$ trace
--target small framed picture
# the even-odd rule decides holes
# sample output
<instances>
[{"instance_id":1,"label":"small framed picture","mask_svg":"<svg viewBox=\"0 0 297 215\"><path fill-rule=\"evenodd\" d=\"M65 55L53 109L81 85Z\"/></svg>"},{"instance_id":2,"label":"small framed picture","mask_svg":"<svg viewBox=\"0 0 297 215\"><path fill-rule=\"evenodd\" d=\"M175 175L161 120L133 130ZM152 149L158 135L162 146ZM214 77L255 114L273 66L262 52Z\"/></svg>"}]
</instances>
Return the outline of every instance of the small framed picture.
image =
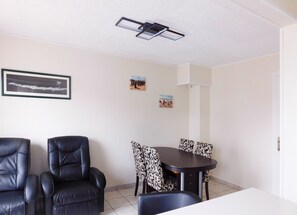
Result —
<instances>
[{"instance_id":1,"label":"small framed picture","mask_svg":"<svg viewBox=\"0 0 297 215\"><path fill-rule=\"evenodd\" d=\"M71 99L71 77L69 76L40 73L24 71L15 70L7 69L2 69L2 95L5 96L35 97L40 98L66 99Z\"/></svg>"},{"instance_id":2,"label":"small framed picture","mask_svg":"<svg viewBox=\"0 0 297 215\"><path fill-rule=\"evenodd\" d=\"M173 96L169 95L160 95L159 98L159 107L162 108L173 108Z\"/></svg>"},{"instance_id":3,"label":"small framed picture","mask_svg":"<svg viewBox=\"0 0 297 215\"><path fill-rule=\"evenodd\" d=\"M145 77L137 76L131 76L130 79L130 90L138 90L145 91L146 89L146 79Z\"/></svg>"}]
</instances>

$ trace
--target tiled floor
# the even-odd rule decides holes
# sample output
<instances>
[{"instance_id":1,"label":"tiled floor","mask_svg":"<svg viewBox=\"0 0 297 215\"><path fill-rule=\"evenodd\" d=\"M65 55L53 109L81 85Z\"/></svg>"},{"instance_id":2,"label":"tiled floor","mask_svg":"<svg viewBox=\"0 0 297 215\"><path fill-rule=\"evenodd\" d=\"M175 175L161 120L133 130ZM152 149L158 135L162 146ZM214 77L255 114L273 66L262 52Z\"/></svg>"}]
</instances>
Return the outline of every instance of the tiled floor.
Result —
<instances>
[{"instance_id":1,"label":"tiled floor","mask_svg":"<svg viewBox=\"0 0 297 215\"><path fill-rule=\"evenodd\" d=\"M137 197L134 196L134 187L123 189L122 189L114 191L110 191L105 193L105 212L100 214L103 215L137 215ZM232 193L238 191L238 190L221 183L211 180L209 183L210 200L211 199ZM205 193L203 193L203 200L205 200ZM142 191L141 187L139 187L139 191Z\"/></svg>"}]
</instances>

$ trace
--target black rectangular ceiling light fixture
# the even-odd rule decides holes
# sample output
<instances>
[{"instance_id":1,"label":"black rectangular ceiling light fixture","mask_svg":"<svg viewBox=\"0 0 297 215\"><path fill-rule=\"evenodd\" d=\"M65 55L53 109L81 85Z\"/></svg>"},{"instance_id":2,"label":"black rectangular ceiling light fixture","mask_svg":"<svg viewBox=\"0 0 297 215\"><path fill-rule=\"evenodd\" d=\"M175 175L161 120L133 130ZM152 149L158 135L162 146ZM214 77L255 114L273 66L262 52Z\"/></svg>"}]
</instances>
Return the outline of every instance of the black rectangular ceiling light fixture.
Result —
<instances>
[{"instance_id":1,"label":"black rectangular ceiling light fixture","mask_svg":"<svg viewBox=\"0 0 297 215\"><path fill-rule=\"evenodd\" d=\"M168 27L160 24L156 23L151 24L146 22L140 28L142 31L135 36L144 39L149 40L161 34L165 31L168 30Z\"/></svg>"},{"instance_id":2,"label":"black rectangular ceiling light fixture","mask_svg":"<svg viewBox=\"0 0 297 215\"><path fill-rule=\"evenodd\" d=\"M169 39L174 40L174 41L180 39L186 35L179 33L175 31L169 30L166 31L159 35L162 37Z\"/></svg>"},{"instance_id":3,"label":"black rectangular ceiling light fixture","mask_svg":"<svg viewBox=\"0 0 297 215\"><path fill-rule=\"evenodd\" d=\"M127 29L138 32L142 31L139 28L139 26L143 25L143 23L136 21L123 17L116 23L116 26Z\"/></svg>"},{"instance_id":4,"label":"black rectangular ceiling light fixture","mask_svg":"<svg viewBox=\"0 0 297 215\"><path fill-rule=\"evenodd\" d=\"M180 39L185 36L184 34L171 30L168 27L158 23L151 23L147 22L143 23L124 17L122 17L115 25L119 27L138 32L140 32L135 36L142 39L149 40L157 36L161 36L161 37L176 41L176 40Z\"/></svg>"}]
</instances>

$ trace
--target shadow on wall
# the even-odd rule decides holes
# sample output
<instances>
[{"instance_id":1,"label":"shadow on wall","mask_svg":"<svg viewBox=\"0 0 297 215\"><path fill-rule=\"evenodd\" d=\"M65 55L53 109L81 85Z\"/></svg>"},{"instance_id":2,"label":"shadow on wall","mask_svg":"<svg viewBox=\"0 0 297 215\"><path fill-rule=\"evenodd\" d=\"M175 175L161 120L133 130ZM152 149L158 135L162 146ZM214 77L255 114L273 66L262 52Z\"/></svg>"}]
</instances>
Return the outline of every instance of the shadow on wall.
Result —
<instances>
[{"instance_id":1,"label":"shadow on wall","mask_svg":"<svg viewBox=\"0 0 297 215\"><path fill-rule=\"evenodd\" d=\"M91 167L95 167L98 169L103 172L106 178L107 185L108 187L108 179L114 177L110 175L111 171L108 171L109 167L109 165L105 156L108 154L104 149L102 146L102 144L96 140L89 138L89 143L90 157Z\"/></svg>"},{"instance_id":2,"label":"shadow on wall","mask_svg":"<svg viewBox=\"0 0 297 215\"><path fill-rule=\"evenodd\" d=\"M31 141L30 151L31 155L30 157L31 159L31 164L30 173L40 175L42 172L47 171L48 171L48 163L47 148L47 144L46 142L46 147L43 147L39 144L35 144L34 141Z\"/></svg>"}]
</instances>

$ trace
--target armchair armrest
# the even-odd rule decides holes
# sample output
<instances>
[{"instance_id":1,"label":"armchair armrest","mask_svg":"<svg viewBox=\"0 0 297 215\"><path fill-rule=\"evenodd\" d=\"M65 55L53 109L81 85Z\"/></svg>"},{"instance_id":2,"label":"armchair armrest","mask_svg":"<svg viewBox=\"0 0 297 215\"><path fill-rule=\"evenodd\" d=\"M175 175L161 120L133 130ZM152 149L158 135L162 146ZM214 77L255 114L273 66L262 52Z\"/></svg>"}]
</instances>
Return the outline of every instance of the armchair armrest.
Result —
<instances>
[{"instance_id":1,"label":"armchair armrest","mask_svg":"<svg viewBox=\"0 0 297 215\"><path fill-rule=\"evenodd\" d=\"M37 199L38 193L38 179L37 175L36 175L30 174L32 175L28 175L25 183L24 192L24 198L27 203L35 203Z\"/></svg>"},{"instance_id":2,"label":"armchair armrest","mask_svg":"<svg viewBox=\"0 0 297 215\"><path fill-rule=\"evenodd\" d=\"M41 185L43 192L46 198L47 198L51 197L54 193L54 183L53 178L50 172L43 172L40 177Z\"/></svg>"},{"instance_id":3,"label":"armchair armrest","mask_svg":"<svg viewBox=\"0 0 297 215\"><path fill-rule=\"evenodd\" d=\"M98 168L91 167L89 171L89 177L90 181L100 189L104 189L106 185L106 181L104 173L97 169Z\"/></svg>"}]
</instances>

